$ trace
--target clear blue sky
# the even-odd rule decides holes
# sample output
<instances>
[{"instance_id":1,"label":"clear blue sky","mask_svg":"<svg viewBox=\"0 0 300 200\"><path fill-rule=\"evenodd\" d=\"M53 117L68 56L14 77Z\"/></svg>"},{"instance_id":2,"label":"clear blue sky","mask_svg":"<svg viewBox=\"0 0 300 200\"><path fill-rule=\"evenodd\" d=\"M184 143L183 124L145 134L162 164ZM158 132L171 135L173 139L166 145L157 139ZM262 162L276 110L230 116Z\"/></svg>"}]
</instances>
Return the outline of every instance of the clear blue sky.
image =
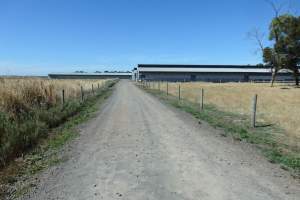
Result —
<instances>
[{"instance_id":1,"label":"clear blue sky","mask_svg":"<svg viewBox=\"0 0 300 200\"><path fill-rule=\"evenodd\" d=\"M210 64L256 64L261 62L261 55L255 54L256 44L247 38L247 32L256 27L266 32L273 13L269 5L262 0L17 0L0 0L0 75L22 74L27 75L44 75L50 72L72 72L76 70L84 70L90 72L97 70L130 70L139 63ZM299 10L300 6L296 3L293 8Z\"/></svg>"}]
</instances>

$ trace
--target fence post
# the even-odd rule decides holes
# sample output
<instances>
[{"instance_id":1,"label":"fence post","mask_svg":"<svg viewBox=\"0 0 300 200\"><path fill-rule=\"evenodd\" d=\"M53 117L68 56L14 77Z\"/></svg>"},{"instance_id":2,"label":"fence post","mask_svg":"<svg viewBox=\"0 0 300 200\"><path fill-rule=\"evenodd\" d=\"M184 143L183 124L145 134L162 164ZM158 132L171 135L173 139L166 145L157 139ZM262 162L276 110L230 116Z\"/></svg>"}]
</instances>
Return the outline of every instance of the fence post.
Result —
<instances>
[{"instance_id":1,"label":"fence post","mask_svg":"<svg viewBox=\"0 0 300 200\"><path fill-rule=\"evenodd\" d=\"M94 88L92 83L92 92L94 96Z\"/></svg>"},{"instance_id":2,"label":"fence post","mask_svg":"<svg viewBox=\"0 0 300 200\"><path fill-rule=\"evenodd\" d=\"M169 92L168 91L168 81L167 84L167 97Z\"/></svg>"},{"instance_id":3,"label":"fence post","mask_svg":"<svg viewBox=\"0 0 300 200\"><path fill-rule=\"evenodd\" d=\"M178 99L181 100L181 92L180 83L178 86Z\"/></svg>"},{"instance_id":4,"label":"fence post","mask_svg":"<svg viewBox=\"0 0 300 200\"><path fill-rule=\"evenodd\" d=\"M160 92L160 80L158 83L158 88Z\"/></svg>"},{"instance_id":5,"label":"fence post","mask_svg":"<svg viewBox=\"0 0 300 200\"><path fill-rule=\"evenodd\" d=\"M199 103L201 103L200 107L202 111L204 108L204 90L202 87L201 92L201 102Z\"/></svg>"},{"instance_id":6,"label":"fence post","mask_svg":"<svg viewBox=\"0 0 300 200\"><path fill-rule=\"evenodd\" d=\"M98 91L100 87L99 88L99 83L97 83Z\"/></svg>"},{"instance_id":7,"label":"fence post","mask_svg":"<svg viewBox=\"0 0 300 200\"><path fill-rule=\"evenodd\" d=\"M62 105L66 104L65 103L65 90L63 88L62 93Z\"/></svg>"},{"instance_id":8,"label":"fence post","mask_svg":"<svg viewBox=\"0 0 300 200\"><path fill-rule=\"evenodd\" d=\"M82 85L81 87L81 100L83 103L84 99L84 93Z\"/></svg>"},{"instance_id":9,"label":"fence post","mask_svg":"<svg viewBox=\"0 0 300 200\"><path fill-rule=\"evenodd\" d=\"M252 107L252 115L251 124L253 128L256 126L256 117L257 103L257 94L255 94L253 98Z\"/></svg>"}]
</instances>

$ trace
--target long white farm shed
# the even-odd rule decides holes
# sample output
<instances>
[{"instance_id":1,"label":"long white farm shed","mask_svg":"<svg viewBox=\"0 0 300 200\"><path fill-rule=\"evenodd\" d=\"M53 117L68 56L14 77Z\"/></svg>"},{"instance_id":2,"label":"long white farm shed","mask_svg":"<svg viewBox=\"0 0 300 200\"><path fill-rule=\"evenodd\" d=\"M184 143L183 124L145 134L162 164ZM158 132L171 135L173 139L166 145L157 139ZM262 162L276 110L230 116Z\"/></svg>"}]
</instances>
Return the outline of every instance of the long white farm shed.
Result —
<instances>
[{"instance_id":1,"label":"long white farm shed","mask_svg":"<svg viewBox=\"0 0 300 200\"><path fill-rule=\"evenodd\" d=\"M125 79L130 79L132 75L133 74L129 72L129 73L122 72L110 73L105 72L103 73L52 73L47 75L52 79L110 79L114 78Z\"/></svg>"},{"instance_id":2,"label":"long white farm shed","mask_svg":"<svg viewBox=\"0 0 300 200\"><path fill-rule=\"evenodd\" d=\"M266 67L259 66L243 65L174 65L152 64L139 64L133 71L132 75L132 79L136 80L161 81L205 81L216 82L223 81L221 82L239 81L243 82L252 81L267 81L271 80L272 74L270 68ZM278 73L277 80L288 81L293 80L292 74L286 71Z\"/></svg>"}]
</instances>

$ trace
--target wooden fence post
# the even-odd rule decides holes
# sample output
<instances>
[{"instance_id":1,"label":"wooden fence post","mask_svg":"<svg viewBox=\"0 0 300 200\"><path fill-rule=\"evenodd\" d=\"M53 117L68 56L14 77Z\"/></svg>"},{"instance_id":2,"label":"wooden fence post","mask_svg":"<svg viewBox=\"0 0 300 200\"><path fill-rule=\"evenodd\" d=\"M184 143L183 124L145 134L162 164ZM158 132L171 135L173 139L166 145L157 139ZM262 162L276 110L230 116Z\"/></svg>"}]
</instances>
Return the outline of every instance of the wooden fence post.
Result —
<instances>
[{"instance_id":1,"label":"wooden fence post","mask_svg":"<svg viewBox=\"0 0 300 200\"><path fill-rule=\"evenodd\" d=\"M255 94L253 98L252 107L252 116L251 123L252 127L255 127L256 125L256 117L257 103L257 94Z\"/></svg>"},{"instance_id":2,"label":"wooden fence post","mask_svg":"<svg viewBox=\"0 0 300 200\"><path fill-rule=\"evenodd\" d=\"M168 81L167 84L167 97L169 95L168 86Z\"/></svg>"},{"instance_id":3,"label":"wooden fence post","mask_svg":"<svg viewBox=\"0 0 300 200\"><path fill-rule=\"evenodd\" d=\"M94 87L92 83L92 92L94 96Z\"/></svg>"},{"instance_id":4,"label":"wooden fence post","mask_svg":"<svg viewBox=\"0 0 300 200\"><path fill-rule=\"evenodd\" d=\"M199 103L201 103L200 107L202 111L204 108L204 90L202 87L201 92L201 102Z\"/></svg>"},{"instance_id":5,"label":"wooden fence post","mask_svg":"<svg viewBox=\"0 0 300 200\"><path fill-rule=\"evenodd\" d=\"M158 83L158 88L160 92L160 80Z\"/></svg>"},{"instance_id":6,"label":"wooden fence post","mask_svg":"<svg viewBox=\"0 0 300 200\"><path fill-rule=\"evenodd\" d=\"M181 92L180 83L178 86L178 99L181 100Z\"/></svg>"},{"instance_id":7,"label":"wooden fence post","mask_svg":"<svg viewBox=\"0 0 300 200\"><path fill-rule=\"evenodd\" d=\"M63 88L62 93L62 105L66 104L65 103L65 90Z\"/></svg>"},{"instance_id":8,"label":"wooden fence post","mask_svg":"<svg viewBox=\"0 0 300 200\"><path fill-rule=\"evenodd\" d=\"M100 86L99 88L99 83L97 85L99 91Z\"/></svg>"},{"instance_id":9,"label":"wooden fence post","mask_svg":"<svg viewBox=\"0 0 300 200\"><path fill-rule=\"evenodd\" d=\"M82 85L81 87L81 100L83 103L84 99L84 93Z\"/></svg>"}]
</instances>

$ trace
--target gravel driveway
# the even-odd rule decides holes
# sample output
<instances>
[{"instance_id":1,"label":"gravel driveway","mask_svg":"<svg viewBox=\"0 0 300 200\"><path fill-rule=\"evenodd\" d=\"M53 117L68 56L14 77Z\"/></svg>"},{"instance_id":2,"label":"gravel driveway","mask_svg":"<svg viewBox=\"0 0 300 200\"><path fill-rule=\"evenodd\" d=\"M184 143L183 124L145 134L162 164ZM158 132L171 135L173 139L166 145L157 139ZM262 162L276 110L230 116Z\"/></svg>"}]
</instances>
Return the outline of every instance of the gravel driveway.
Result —
<instances>
[{"instance_id":1,"label":"gravel driveway","mask_svg":"<svg viewBox=\"0 0 300 200\"><path fill-rule=\"evenodd\" d=\"M190 115L163 104L157 99L138 88L133 83L124 80L118 83L113 94L102 107L95 118L81 127L81 134L69 147L69 159L65 162L44 172L39 178L40 182L36 190L23 199L80 199L85 200L89 199L168 200L197 199L204 200L278 200L288 199L300 200L300 187L299 182L291 178L289 174L278 166L270 163L248 144L223 137L220 130L213 129L205 123L200 124Z\"/></svg>"}]
</instances>

